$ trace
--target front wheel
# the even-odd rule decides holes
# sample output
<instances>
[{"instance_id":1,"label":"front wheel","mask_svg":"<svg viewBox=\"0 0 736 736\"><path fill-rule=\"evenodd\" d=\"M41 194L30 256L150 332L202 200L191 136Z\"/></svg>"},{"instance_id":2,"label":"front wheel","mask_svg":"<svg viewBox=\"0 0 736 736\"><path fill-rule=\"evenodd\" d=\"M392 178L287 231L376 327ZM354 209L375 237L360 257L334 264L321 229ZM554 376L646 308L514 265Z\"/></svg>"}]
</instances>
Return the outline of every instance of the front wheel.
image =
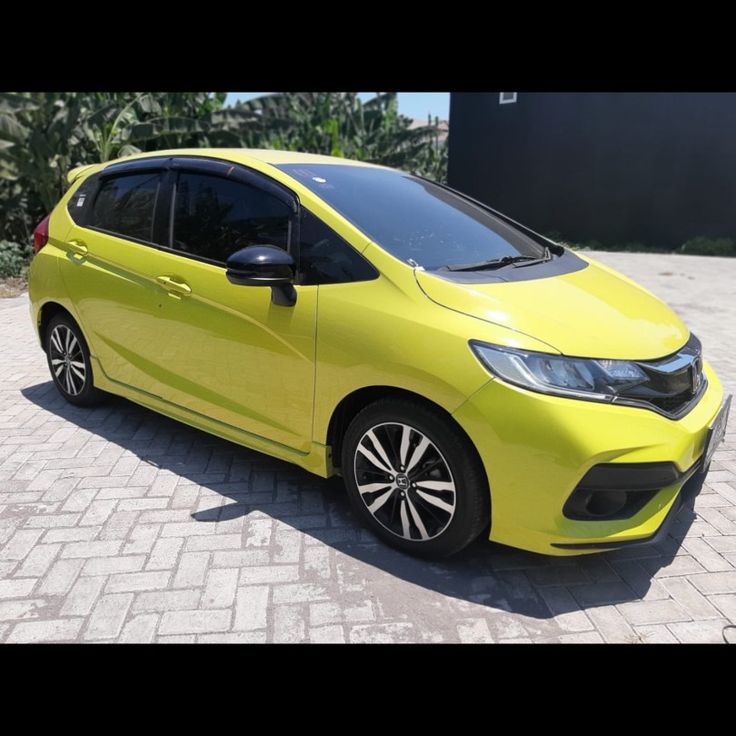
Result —
<instances>
[{"instance_id":1,"label":"front wheel","mask_svg":"<svg viewBox=\"0 0 736 736\"><path fill-rule=\"evenodd\" d=\"M439 412L421 403L403 399L383 399L363 409L351 422L344 437L341 461L343 474L351 503L355 511L378 536L393 546L419 556L440 558L456 553L472 542L490 522L490 497L484 469L470 441L454 423Z\"/></svg>"}]
</instances>

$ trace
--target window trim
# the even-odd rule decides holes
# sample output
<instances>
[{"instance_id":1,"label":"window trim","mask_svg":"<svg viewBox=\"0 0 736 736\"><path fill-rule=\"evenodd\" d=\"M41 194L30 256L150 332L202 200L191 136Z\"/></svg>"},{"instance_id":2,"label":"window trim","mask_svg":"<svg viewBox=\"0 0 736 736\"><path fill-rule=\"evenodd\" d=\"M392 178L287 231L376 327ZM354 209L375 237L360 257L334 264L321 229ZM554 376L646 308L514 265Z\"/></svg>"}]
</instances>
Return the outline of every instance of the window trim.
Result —
<instances>
[{"instance_id":1,"label":"window trim","mask_svg":"<svg viewBox=\"0 0 736 736\"><path fill-rule=\"evenodd\" d=\"M144 158L112 164L91 176L99 177L90 197L91 205L85 211L76 226L157 250L204 263L226 270L225 263L172 248L176 183L179 171L188 171L232 180L261 190L283 201L291 210L289 222L290 226L287 252L291 254L296 264L295 283L299 283L301 272L299 265L299 217L301 205L297 193L268 175L239 163L207 156L188 155ZM112 177L133 175L159 170L163 175L154 204L153 231L164 235L168 246L91 226L89 219L103 182ZM86 179L79 183L81 187Z\"/></svg>"},{"instance_id":2,"label":"window trim","mask_svg":"<svg viewBox=\"0 0 736 736\"><path fill-rule=\"evenodd\" d=\"M243 177L234 177L230 175L233 169L239 164L225 162L227 171L223 172L220 168L212 169L197 165L193 166L171 167L170 172L172 179L170 187L167 194L170 198L168 204L168 231L167 235L168 245L162 248L175 254L222 268L226 271L226 262L216 260L179 250L173 247L173 240L175 219L176 197L179 177L181 173L194 173L203 176L210 176L236 182L244 186L248 186L272 196L273 192L260 185L255 178L247 180ZM294 282L298 283L297 279L301 275L298 268L299 260L299 214L301 207L297 194L293 193L289 203L284 195L275 197L289 206L289 228L286 251L292 256L297 267Z\"/></svg>"},{"instance_id":3,"label":"window trim","mask_svg":"<svg viewBox=\"0 0 736 736\"><path fill-rule=\"evenodd\" d=\"M166 176L166 171L153 167L147 167L142 170L133 169L115 172L117 175L100 176L91 195L91 205L87 208L77 226L107 235L111 235L120 239L161 249L162 246L142 239L138 239L128 235L107 230L90 224L90 218L96 205L97 199L106 181L115 178L122 178L138 174L153 173L158 170L162 174L158 185L154 202L151 229L152 236L156 228L156 219L159 201Z\"/></svg>"},{"instance_id":4,"label":"window trim","mask_svg":"<svg viewBox=\"0 0 736 736\"><path fill-rule=\"evenodd\" d=\"M85 207L77 227L81 227L125 241L217 267L225 271L227 266L224 262L189 253L173 248L174 218L176 199L176 187L180 172L187 172L227 179L255 188L279 199L289 207L290 213L287 251L295 261L295 286L335 286L348 283L362 283L379 278L380 272L361 252L310 209L303 206L297 193L269 175L239 163L207 156L188 155L182 156L154 157L115 163L87 177L97 177L94 188L90 194L90 205ZM102 185L107 179L146 173L158 171L162 174L154 206L152 232L161 236L165 245L94 227L88 223ZM319 284L302 284L305 273L301 263L300 243L302 208L329 229L370 266L374 275L369 279Z\"/></svg>"},{"instance_id":5,"label":"window trim","mask_svg":"<svg viewBox=\"0 0 736 736\"><path fill-rule=\"evenodd\" d=\"M182 156L172 158L167 168L173 171L186 171L233 180L261 190L279 199L289 207L293 214L296 210L299 203L298 195L290 189L266 174L236 162L203 156Z\"/></svg>"},{"instance_id":6,"label":"window trim","mask_svg":"<svg viewBox=\"0 0 736 736\"><path fill-rule=\"evenodd\" d=\"M362 253L336 231L320 217L311 210L301 204L300 210L297 216L297 246L299 258L296 260L297 266L297 275L295 281L295 285L326 287L350 283L363 283L375 280L380 277L380 272L373 263L366 258ZM344 281L324 282L319 282L315 284L303 284L302 282L305 276L305 272L301 263L301 224L302 216L304 212L308 213L325 227L358 256L372 270L372 276L368 278Z\"/></svg>"},{"instance_id":7,"label":"window trim","mask_svg":"<svg viewBox=\"0 0 736 736\"><path fill-rule=\"evenodd\" d=\"M66 207L68 215L77 227L85 227L95 202L100 185L101 180L98 173L93 173L80 181L67 201ZM78 196L79 192L86 184L91 184L90 192L87 194L88 202L79 213L74 212L74 208L71 207L71 202Z\"/></svg>"}]
</instances>

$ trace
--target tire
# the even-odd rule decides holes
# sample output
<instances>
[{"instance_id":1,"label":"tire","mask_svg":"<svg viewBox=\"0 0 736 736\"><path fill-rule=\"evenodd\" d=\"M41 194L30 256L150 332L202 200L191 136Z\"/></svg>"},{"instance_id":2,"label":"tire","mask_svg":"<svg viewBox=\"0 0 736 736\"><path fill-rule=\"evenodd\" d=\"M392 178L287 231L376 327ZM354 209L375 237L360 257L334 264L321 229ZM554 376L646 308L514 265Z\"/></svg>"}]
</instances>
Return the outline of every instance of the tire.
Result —
<instances>
[{"instance_id":1,"label":"tire","mask_svg":"<svg viewBox=\"0 0 736 736\"><path fill-rule=\"evenodd\" d=\"M351 505L361 520L385 542L405 552L426 558L443 558L458 552L469 544L490 524L490 495L485 471L474 447L458 427L440 412L422 403L404 399L382 399L361 410L350 423L344 437L341 457L342 471Z\"/></svg>"},{"instance_id":2,"label":"tire","mask_svg":"<svg viewBox=\"0 0 736 736\"><path fill-rule=\"evenodd\" d=\"M54 383L61 394L68 402L77 406L94 406L105 399L106 394L94 386L93 375L88 346L80 329L71 317L60 313L51 318L45 333L45 347L49 369Z\"/></svg>"}]
</instances>

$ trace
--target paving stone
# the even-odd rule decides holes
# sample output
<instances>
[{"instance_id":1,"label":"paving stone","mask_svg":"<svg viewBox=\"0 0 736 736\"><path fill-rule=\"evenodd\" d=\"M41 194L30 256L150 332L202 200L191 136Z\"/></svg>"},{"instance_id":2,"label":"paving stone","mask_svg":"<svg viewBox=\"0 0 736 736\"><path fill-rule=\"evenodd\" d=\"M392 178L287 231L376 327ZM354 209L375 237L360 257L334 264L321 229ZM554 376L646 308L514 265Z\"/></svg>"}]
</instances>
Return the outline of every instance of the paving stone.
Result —
<instances>
[{"instance_id":1,"label":"paving stone","mask_svg":"<svg viewBox=\"0 0 736 736\"><path fill-rule=\"evenodd\" d=\"M62 616L85 616L90 614L106 582L105 577L80 577L74 585L69 593L66 597L60 612Z\"/></svg>"},{"instance_id":2,"label":"paving stone","mask_svg":"<svg viewBox=\"0 0 736 736\"><path fill-rule=\"evenodd\" d=\"M615 607L611 606L604 607L592 608L587 612L590 620L595 628L601 635L606 642L613 643L633 643L636 639L636 635L633 629L626 620Z\"/></svg>"},{"instance_id":3,"label":"paving stone","mask_svg":"<svg viewBox=\"0 0 736 736\"><path fill-rule=\"evenodd\" d=\"M384 546L353 517L338 483L326 482L297 468L195 430L120 399L93 409L72 408L59 397L48 378L45 358L29 322L27 296L0 300L0 368L5 378L0 388L0 641L179 642L430 642L449 641L542 642L717 642L724 622L736 620L736 432L732 427L715 457L692 519L682 513L667 539L653 546L577 558L550 558L479 541L457 558L435 563L413 559ZM592 255L627 273L672 304L701 340L727 391L736 393L736 304L732 298L736 260L653 254L606 253Z\"/></svg>"},{"instance_id":4,"label":"paving stone","mask_svg":"<svg viewBox=\"0 0 736 736\"><path fill-rule=\"evenodd\" d=\"M65 544L61 554L61 558L88 558L108 556L115 556L119 551L122 543L117 540L107 541L73 542Z\"/></svg>"},{"instance_id":5,"label":"paving stone","mask_svg":"<svg viewBox=\"0 0 736 736\"><path fill-rule=\"evenodd\" d=\"M67 593L80 573L85 560L79 559L72 560L57 560L43 579L37 592L41 595L62 595Z\"/></svg>"},{"instance_id":6,"label":"paving stone","mask_svg":"<svg viewBox=\"0 0 736 736\"><path fill-rule=\"evenodd\" d=\"M653 625L635 626L634 630L638 638L638 643L649 644L661 644L678 643L677 639L665 624L655 624Z\"/></svg>"},{"instance_id":7,"label":"paving stone","mask_svg":"<svg viewBox=\"0 0 736 736\"><path fill-rule=\"evenodd\" d=\"M201 634L197 636L196 641L200 643L221 644L243 644L266 643L267 639L267 635L266 631L251 631L249 632L239 632L206 634Z\"/></svg>"},{"instance_id":8,"label":"paving stone","mask_svg":"<svg viewBox=\"0 0 736 736\"><path fill-rule=\"evenodd\" d=\"M210 552L202 551L204 552L186 552L182 554L176 573L173 584L174 587L193 587L203 585L207 571L210 558Z\"/></svg>"},{"instance_id":9,"label":"paving stone","mask_svg":"<svg viewBox=\"0 0 736 736\"><path fill-rule=\"evenodd\" d=\"M43 530L31 529L21 529L16 532L5 545L0 553L0 559L7 560L22 560L30 553L36 543L43 534Z\"/></svg>"},{"instance_id":10,"label":"paving stone","mask_svg":"<svg viewBox=\"0 0 736 736\"><path fill-rule=\"evenodd\" d=\"M666 579L663 583L664 588L668 591L674 600L695 620L711 619L718 618L720 615L718 611L692 584L687 578L678 578Z\"/></svg>"},{"instance_id":11,"label":"paving stone","mask_svg":"<svg viewBox=\"0 0 736 736\"><path fill-rule=\"evenodd\" d=\"M490 643L494 641L486 621L484 618L460 620L456 626L459 640L463 643Z\"/></svg>"},{"instance_id":12,"label":"paving stone","mask_svg":"<svg viewBox=\"0 0 736 736\"><path fill-rule=\"evenodd\" d=\"M154 546L146 566L146 570L171 569L176 565L182 547L184 542L184 538L170 537L158 539Z\"/></svg>"},{"instance_id":13,"label":"paving stone","mask_svg":"<svg viewBox=\"0 0 736 736\"><path fill-rule=\"evenodd\" d=\"M19 577L39 577L45 574L57 556L62 544L40 544L33 548L25 558L24 562L19 568L15 575Z\"/></svg>"},{"instance_id":14,"label":"paving stone","mask_svg":"<svg viewBox=\"0 0 736 736\"><path fill-rule=\"evenodd\" d=\"M571 590L573 595L581 606L594 606L621 603L635 599L637 596L629 586L622 582L604 582L587 585L582 585L574 586Z\"/></svg>"},{"instance_id":15,"label":"paving stone","mask_svg":"<svg viewBox=\"0 0 736 736\"><path fill-rule=\"evenodd\" d=\"M159 626L160 635L176 634L202 633L224 631L230 629L231 611L227 610L196 610L168 611L163 614Z\"/></svg>"},{"instance_id":16,"label":"paving stone","mask_svg":"<svg viewBox=\"0 0 736 736\"><path fill-rule=\"evenodd\" d=\"M234 630L246 630L265 629L267 625L269 600L269 585L253 585L238 589L236 597L236 606L233 626Z\"/></svg>"},{"instance_id":17,"label":"paving stone","mask_svg":"<svg viewBox=\"0 0 736 736\"><path fill-rule=\"evenodd\" d=\"M617 607L623 616L631 625L642 625L690 620L689 614L674 600L663 600L661 601L640 601L621 604Z\"/></svg>"},{"instance_id":18,"label":"paving stone","mask_svg":"<svg viewBox=\"0 0 736 736\"><path fill-rule=\"evenodd\" d=\"M85 640L113 639L118 637L133 599L133 593L119 593L102 596L93 611L84 635Z\"/></svg>"},{"instance_id":19,"label":"paving stone","mask_svg":"<svg viewBox=\"0 0 736 736\"><path fill-rule=\"evenodd\" d=\"M239 571L236 569L211 569L208 574L201 605L205 608L223 609L232 607L234 602L237 588Z\"/></svg>"},{"instance_id":20,"label":"paving stone","mask_svg":"<svg viewBox=\"0 0 736 736\"><path fill-rule=\"evenodd\" d=\"M84 618L68 618L66 619L53 619L42 621L21 622L15 625L6 641L10 643L33 643L75 641L84 621Z\"/></svg>"},{"instance_id":21,"label":"paving stone","mask_svg":"<svg viewBox=\"0 0 736 736\"><path fill-rule=\"evenodd\" d=\"M16 579L0 580L0 599L17 598L22 598L30 595L37 582L37 578L24 578L22 579Z\"/></svg>"},{"instance_id":22,"label":"paving stone","mask_svg":"<svg viewBox=\"0 0 736 736\"><path fill-rule=\"evenodd\" d=\"M562 630L572 632L589 630L593 627L590 619L580 607L568 590L562 587L548 587L540 591L542 597L552 613L554 614L556 622Z\"/></svg>"},{"instance_id":23,"label":"paving stone","mask_svg":"<svg viewBox=\"0 0 736 736\"><path fill-rule=\"evenodd\" d=\"M147 558L142 555L128 555L130 556L112 557L104 557L87 559L82 570L82 575L108 575L119 573L137 572L141 570Z\"/></svg>"},{"instance_id":24,"label":"paving stone","mask_svg":"<svg viewBox=\"0 0 736 736\"><path fill-rule=\"evenodd\" d=\"M337 643L343 643L346 641L345 637L345 633L342 626L335 625L321 627L311 628L309 632L309 638L312 643L328 643L332 644Z\"/></svg>"},{"instance_id":25,"label":"paving stone","mask_svg":"<svg viewBox=\"0 0 736 736\"><path fill-rule=\"evenodd\" d=\"M736 593L736 569L732 572L719 572L708 574L699 574L693 575L688 578L693 585L702 593L706 595L725 593Z\"/></svg>"},{"instance_id":26,"label":"paving stone","mask_svg":"<svg viewBox=\"0 0 736 736\"><path fill-rule=\"evenodd\" d=\"M18 619L26 619L39 617L47 606L46 600L37 598L25 598L23 599L11 599L0 601L0 621L10 621Z\"/></svg>"},{"instance_id":27,"label":"paving stone","mask_svg":"<svg viewBox=\"0 0 736 736\"><path fill-rule=\"evenodd\" d=\"M201 592L198 588L191 590L171 590L151 592L146 592L138 594L133 605L133 612L144 611L164 612L168 610L173 610L194 609L198 604L201 597Z\"/></svg>"},{"instance_id":28,"label":"paving stone","mask_svg":"<svg viewBox=\"0 0 736 736\"><path fill-rule=\"evenodd\" d=\"M717 619L713 620L673 623L668 624L668 628L680 643L715 643L720 644L724 643L723 634L723 628L730 623L725 619Z\"/></svg>"},{"instance_id":29,"label":"paving stone","mask_svg":"<svg viewBox=\"0 0 736 736\"><path fill-rule=\"evenodd\" d=\"M110 593L147 591L167 588L172 574L168 571L150 571L148 572L138 572L122 573L111 575L106 586L106 591Z\"/></svg>"}]
</instances>

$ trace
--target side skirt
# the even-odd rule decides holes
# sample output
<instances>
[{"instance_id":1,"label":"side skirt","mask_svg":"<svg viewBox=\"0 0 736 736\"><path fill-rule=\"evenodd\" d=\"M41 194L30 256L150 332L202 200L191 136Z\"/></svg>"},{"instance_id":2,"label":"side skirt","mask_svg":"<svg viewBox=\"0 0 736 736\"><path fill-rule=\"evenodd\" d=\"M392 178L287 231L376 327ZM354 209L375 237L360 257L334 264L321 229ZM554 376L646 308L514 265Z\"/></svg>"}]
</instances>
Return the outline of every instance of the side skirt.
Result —
<instances>
[{"instance_id":1,"label":"side skirt","mask_svg":"<svg viewBox=\"0 0 736 736\"><path fill-rule=\"evenodd\" d=\"M303 453L281 444L203 415L167 401L159 397L111 379L105 373L96 357L90 355L93 366L94 383L97 388L125 398L168 417L221 438L299 466L308 471L324 478L336 474L329 461L329 447L313 441L310 452Z\"/></svg>"}]
</instances>

